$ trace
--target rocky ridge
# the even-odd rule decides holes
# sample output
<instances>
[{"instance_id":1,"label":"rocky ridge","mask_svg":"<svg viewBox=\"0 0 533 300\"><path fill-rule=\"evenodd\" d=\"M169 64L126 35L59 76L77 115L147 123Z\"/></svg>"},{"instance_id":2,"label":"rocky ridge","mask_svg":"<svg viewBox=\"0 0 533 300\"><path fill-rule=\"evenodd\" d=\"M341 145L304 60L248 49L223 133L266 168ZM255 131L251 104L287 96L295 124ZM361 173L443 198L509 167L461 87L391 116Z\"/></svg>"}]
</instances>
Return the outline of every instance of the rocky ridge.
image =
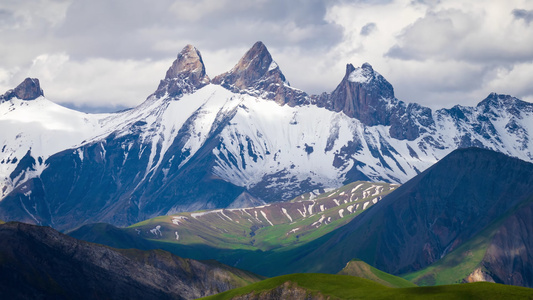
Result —
<instances>
[{"instance_id":1,"label":"rocky ridge","mask_svg":"<svg viewBox=\"0 0 533 300\"><path fill-rule=\"evenodd\" d=\"M191 45L187 45L178 55L176 59L168 70L164 79L160 83L154 95L159 98L165 97L178 98L184 94L192 93L197 90L210 83L209 77L206 73L206 71L201 54L196 48Z\"/></svg>"},{"instance_id":2,"label":"rocky ridge","mask_svg":"<svg viewBox=\"0 0 533 300\"><path fill-rule=\"evenodd\" d=\"M279 66L273 59L266 47L262 42L256 42L230 71L215 77L211 83L218 84L236 93L244 93L263 98L272 100L281 105L287 105L292 106L309 104L310 100L306 93L298 89L292 88L281 71Z\"/></svg>"},{"instance_id":3,"label":"rocky ridge","mask_svg":"<svg viewBox=\"0 0 533 300\"><path fill-rule=\"evenodd\" d=\"M194 299L214 294L261 280L259 276L214 262L203 262L181 258L161 250L144 251L132 249L126 250L119 250L100 245L83 242L62 234L50 228L12 222L0 225L0 236L2 240L0 247L0 288L0 296L4 299L72 299L117 298L138 299Z\"/></svg>"},{"instance_id":4,"label":"rocky ridge","mask_svg":"<svg viewBox=\"0 0 533 300\"><path fill-rule=\"evenodd\" d=\"M0 103L11 99L16 98L23 100L33 100L44 95L43 91L40 86L39 80L36 78L27 78L14 89L7 91L5 94L0 96Z\"/></svg>"}]
</instances>

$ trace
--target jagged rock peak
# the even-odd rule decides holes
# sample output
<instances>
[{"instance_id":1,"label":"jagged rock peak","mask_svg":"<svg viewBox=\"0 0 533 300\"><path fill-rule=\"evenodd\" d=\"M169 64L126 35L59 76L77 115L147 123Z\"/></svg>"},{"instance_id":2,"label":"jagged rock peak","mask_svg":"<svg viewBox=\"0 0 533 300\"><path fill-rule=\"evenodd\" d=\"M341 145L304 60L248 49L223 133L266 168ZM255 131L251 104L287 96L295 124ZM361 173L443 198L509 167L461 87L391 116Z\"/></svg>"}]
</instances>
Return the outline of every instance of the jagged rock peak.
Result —
<instances>
[{"instance_id":1,"label":"jagged rock peak","mask_svg":"<svg viewBox=\"0 0 533 300\"><path fill-rule=\"evenodd\" d=\"M196 48L191 45L187 45L178 55L176 59L166 73L165 79L161 81L159 86L155 94L158 97L163 97L167 92L169 97L177 98L186 93L190 93L210 83L210 80L206 73L205 66L200 52Z\"/></svg>"},{"instance_id":2,"label":"jagged rock peak","mask_svg":"<svg viewBox=\"0 0 533 300\"><path fill-rule=\"evenodd\" d=\"M372 126L380 124L389 125L388 118L389 113L386 108L388 106L387 101L396 102L392 85L384 78L379 73L375 72L370 64L364 63L360 68L356 68L351 64L347 64L346 69L346 73L342 81L332 93L328 100L324 105L328 109L336 111L342 111L347 115L361 120L364 124Z\"/></svg>"},{"instance_id":3,"label":"jagged rock peak","mask_svg":"<svg viewBox=\"0 0 533 300\"><path fill-rule=\"evenodd\" d=\"M351 82L365 83L369 83L370 81L378 76L382 76L380 74L375 72L372 67L369 63L365 63L359 68L354 68L353 65L349 64L347 66L347 72L348 80ZM348 70L350 70L349 74Z\"/></svg>"},{"instance_id":4,"label":"jagged rock peak","mask_svg":"<svg viewBox=\"0 0 533 300\"><path fill-rule=\"evenodd\" d=\"M167 72L165 79L170 79L177 78L181 75L186 75L189 77L193 77L197 80L205 80L209 83L209 79L206 74L205 67L203 60L200 53L196 48L189 44L190 45L185 46L182 51L178 54L177 58Z\"/></svg>"},{"instance_id":5,"label":"jagged rock peak","mask_svg":"<svg viewBox=\"0 0 533 300\"><path fill-rule=\"evenodd\" d=\"M14 89L8 91L2 96L0 96L0 101L6 101L16 97L17 98L23 100L33 100L41 96L44 96L43 90L41 89L39 81L37 78L27 78Z\"/></svg>"},{"instance_id":6,"label":"jagged rock peak","mask_svg":"<svg viewBox=\"0 0 533 300\"><path fill-rule=\"evenodd\" d=\"M215 77L213 83L222 85L233 90L244 90L253 86L257 81L266 76L275 74L284 82L286 81L284 76L281 72L278 65L273 61L272 57L267 48L260 40L253 45L230 71Z\"/></svg>"},{"instance_id":7,"label":"jagged rock peak","mask_svg":"<svg viewBox=\"0 0 533 300\"><path fill-rule=\"evenodd\" d=\"M258 41L253 45L230 71L213 78L212 83L220 85L234 92L241 93L245 93L276 101L280 105L288 104L292 106L310 102L306 93L291 87L277 64L273 59L267 48L262 42Z\"/></svg>"},{"instance_id":8,"label":"jagged rock peak","mask_svg":"<svg viewBox=\"0 0 533 300\"><path fill-rule=\"evenodd\" d=\"M423 127L429 127L434 126L431 115L431 109L413 104L406 105L395 98L392 85L368 63L364 63L361 67L356 68L351 64L347 64L345 76L341 82L332 93L315 97L317 105L336 112L344 112L347 116L358 119L364 124L368 126L382 125L391 126L389 131L392 137L399 139L415 140L425 129ZM424 116L421 122L416 116Z\"/></svg>"}]
</instances>

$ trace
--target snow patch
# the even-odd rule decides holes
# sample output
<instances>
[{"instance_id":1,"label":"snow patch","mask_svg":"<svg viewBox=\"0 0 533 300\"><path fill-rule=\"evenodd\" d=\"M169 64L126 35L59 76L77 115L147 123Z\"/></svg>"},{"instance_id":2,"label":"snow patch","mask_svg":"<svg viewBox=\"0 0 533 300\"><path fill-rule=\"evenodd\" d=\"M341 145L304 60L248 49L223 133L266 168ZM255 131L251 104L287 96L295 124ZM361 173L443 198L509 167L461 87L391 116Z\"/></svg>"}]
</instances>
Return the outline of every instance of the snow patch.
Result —
<instances>
[{"instance_id":1,"label":"snow patch","mask_svg":"<svg viewBox=\"0 0 533 300\"><path fill-rule=\"evenodd\" d=\"M266 220L271 226L274 226L271 221L267 218L266 213L262 211L260 211L263 216Z\"/></svg>"},{"instance_id":2,"label":"snow patch","mask_svg":"<svg viewBox=\"0 0 533 300\"><path fill-rule=\"evenodd\" d=\"M292 224L293 220L291 216L290 216L285 208L281 208L282 211L285 215L290 221Z\"/></svg>"},{"instance_id":3,"label":"snow patch","mask_svg":"<svg viewBox=\"0 0 533 300\"><path fill-rule=\"evenodd\" d=\"M173 216L171 222L172 220L172 223L176 225L180 225L181 222L188 219L187 217L183 216Z\"/></svg>"},{"instance_id":4,"label":"snow patch","mask_svg":"<svg viewBox=\"0 0 533 300\"><path fill-rule=\"evenodd\" d=\"M151 233L157 236L158 235L162 236L161 229L160 231L161 227L160 225L157 225L155 228L150 230L150 234Z\"/></svg>"},{"instance_id":5,"label":"snow patch","mask_svg":"<svg viewBox=\"0 0 533 300\"><path fill-rule=\"evenodd\" d=\"M287 236L292 233L294 233L299 230L300 230L300 227L296 228L295 228L291 230L288 232L287 232L286 236Z\"/></svg>"}]
</instances>

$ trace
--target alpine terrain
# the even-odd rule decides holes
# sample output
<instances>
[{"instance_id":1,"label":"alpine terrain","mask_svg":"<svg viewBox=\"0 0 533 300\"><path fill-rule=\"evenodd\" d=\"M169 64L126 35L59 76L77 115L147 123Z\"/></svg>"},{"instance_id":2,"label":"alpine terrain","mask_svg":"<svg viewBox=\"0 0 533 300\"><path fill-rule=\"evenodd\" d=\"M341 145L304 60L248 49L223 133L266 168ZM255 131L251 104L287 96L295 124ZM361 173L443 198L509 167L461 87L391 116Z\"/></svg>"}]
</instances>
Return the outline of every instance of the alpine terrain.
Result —
<instances>
[{"instance_id":1,"label":"alpine terrain","mask_svg":"<svg viewBox=\"0 0 533 300\"><path fill-rule=\"evenodd\" d=\"M273 253L265 265L243 261L237 266L258 270L271 267L273 261L279 260L285 262L277 266L277 273L312 272L335 273L342 269L348 261L358 258L379 269L395 275L401 275L420 285L448 284L460 282L487 281L529 287L533 287L533 246L531 236L533 225L531 221L533 204L533 164L489 150L476 148L456 150L422 173L392 192L346 225L310 243L282 253Z\"/></svg>"},{"instance_id":2,"label":"alpine terrain","mask_svg":"<svg viewBox=\"0 0 533 300\"><path fill-rule=\"evenodd\" d=\"M310 95L291 86L263 43L257 42L230 71L212 78L208 77L200 52L189 44L180 52L156 90L144 103L130 110L109 114L87 114L64 108L46 99L37 79L28 79L0 97L0 148L0 179L1 185L0 218L50 226L62 230L71 229L87 223L104 222L124 226L157 216L204 209L245 207L290 199L310 191L339 187L346 183L362 180L404 183L429 167L455 149L473 146L490 149L528 161L532 161L533 104L505 95L491 94L475 107L456 106L450 109L433 110L413 103L405 103L395 98L392 85L367 63L357 68L348 63L344 78L330 94Z\"/></svg>"},{"instance_id":3,"label":"alpine terrain","mask_svg":"<svg viewBox=\"0 0 533 300\"><path fill-rule=\"evenodd\" d=\"M263 279L262 277L212 261L204 262L180 258L162 250L143 251L135 249L119 250L100 245L80 241L60 233L51 228L15 222L0 225L0 292L1 299L195 299L253 283Z\"/></svg>"}]
</instances>

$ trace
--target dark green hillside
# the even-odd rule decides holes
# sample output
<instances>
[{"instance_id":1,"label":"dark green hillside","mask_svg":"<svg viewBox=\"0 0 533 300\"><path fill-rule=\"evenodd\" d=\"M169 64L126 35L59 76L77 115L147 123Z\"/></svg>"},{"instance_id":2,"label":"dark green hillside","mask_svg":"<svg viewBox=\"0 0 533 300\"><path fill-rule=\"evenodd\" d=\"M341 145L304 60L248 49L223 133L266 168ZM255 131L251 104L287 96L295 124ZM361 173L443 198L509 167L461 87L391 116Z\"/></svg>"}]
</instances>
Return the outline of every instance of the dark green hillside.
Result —
<instances>
[{"instance_id":1,"label":"dark green hillside","mask_svg":"<svg viewBox=\"0 0 533 300\"><path fill-rule=\"evenodd\" d=\"M285 272L318 272L337 273L352 258L357 257L382 270L394 274L408 273L422 269L437 261L475 236L521 204L528 201L533 194L533 164L529 163L488 150L470 148L455 151L393 192L345 226L310 244L303 246L291 253L287 252L287 256L292 255L293 261L286 261L283 268ZM529 242L527 226L525 231L514 231L522 235L516 237L517 241L521 240ZM533 250L530 244L523 244L524 254L529 258ZM528 266L532 260L523 259L524 265ZM509 263L506 268L512 268L515 264ZM526 220L524 216L519 220Z\"/></svg>"},{"instance_id":2,"label":"dark green hillside","mask_svg":"<svg viewBox=\"0 0 533 300\"><path fill-rule=\"evenodd\" d=\"M250 284L265 278L251 273L230 267L214 261L199 261L181 258L161 250L144 251L135 249L126 249L120 250L78 240L58 232L51 228L13 222L0 225L0 299L194 299Z\"/></svg>"}]
</instances>

